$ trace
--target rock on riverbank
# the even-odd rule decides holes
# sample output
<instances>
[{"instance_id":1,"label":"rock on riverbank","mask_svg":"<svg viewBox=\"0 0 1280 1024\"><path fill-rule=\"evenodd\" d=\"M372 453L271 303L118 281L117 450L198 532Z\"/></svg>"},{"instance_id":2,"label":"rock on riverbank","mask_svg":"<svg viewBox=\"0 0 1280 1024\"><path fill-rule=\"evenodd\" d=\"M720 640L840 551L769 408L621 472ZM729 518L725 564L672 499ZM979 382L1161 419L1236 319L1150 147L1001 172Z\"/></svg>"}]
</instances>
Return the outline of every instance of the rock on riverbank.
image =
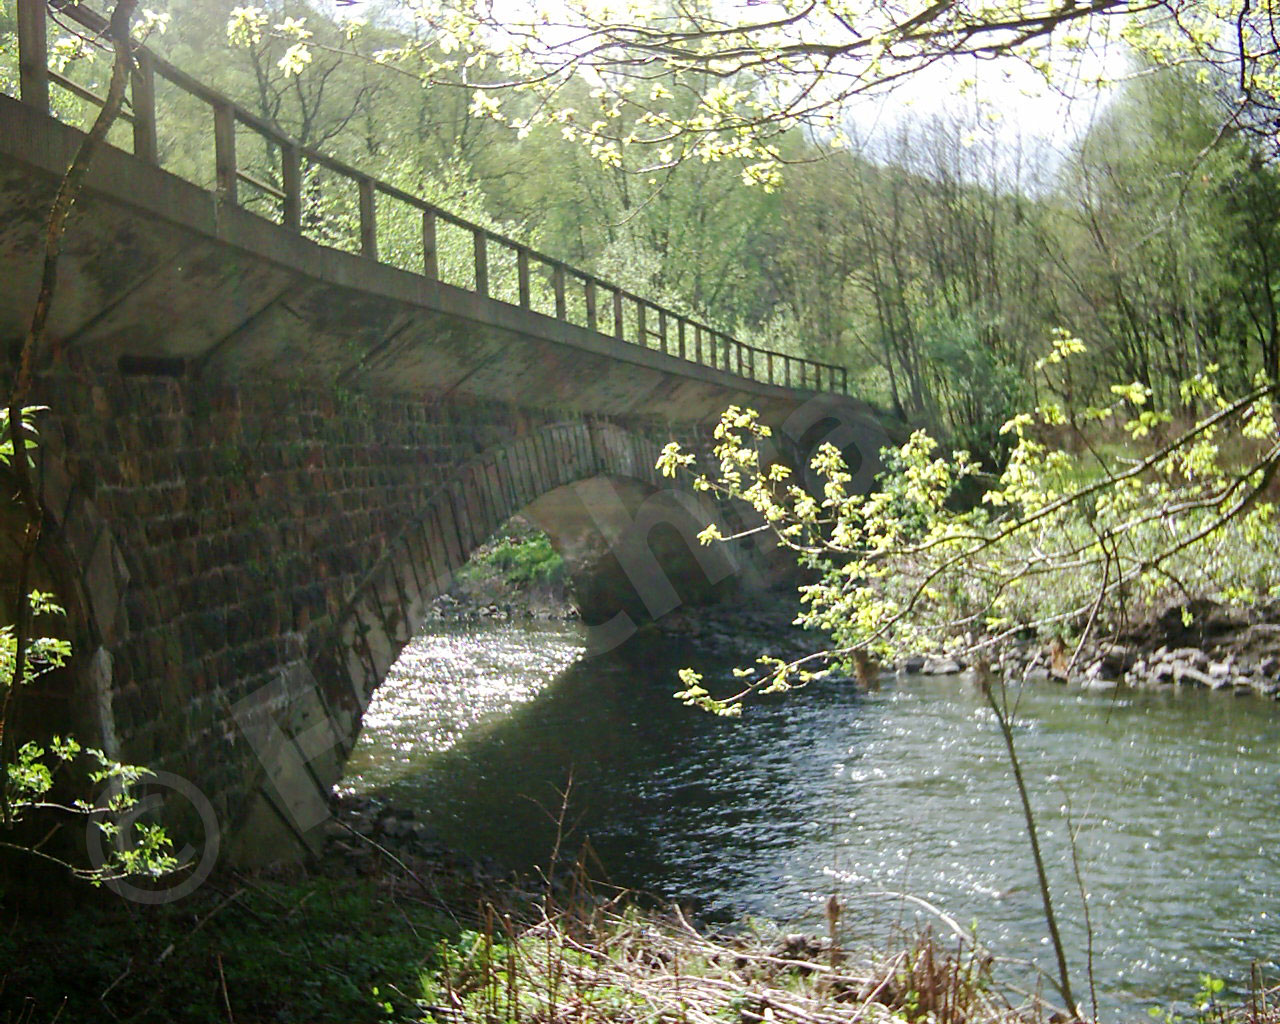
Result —
<instances>
[{"instance_id":1,"label":"rock on riverbank","mask_svg":"<svg viewBox=\"0 0 1280 1024\"><path fill-rule=\"evenodd\" d=\"M1059 641L1014 643L1003 652L998 668L1010 679L1067 682L1093 690L1107 690L1122 686L1151 689L1187 686L1280 700L1280 604L1251 609L1236 609L1208 602L1195 602L1171 609L1140 628L1114 638L1086 643L1079 647ZM906 658L896 668L907 673L950 674L966 670L962 660L950 657Z\"/></svg>"}]
</instances>

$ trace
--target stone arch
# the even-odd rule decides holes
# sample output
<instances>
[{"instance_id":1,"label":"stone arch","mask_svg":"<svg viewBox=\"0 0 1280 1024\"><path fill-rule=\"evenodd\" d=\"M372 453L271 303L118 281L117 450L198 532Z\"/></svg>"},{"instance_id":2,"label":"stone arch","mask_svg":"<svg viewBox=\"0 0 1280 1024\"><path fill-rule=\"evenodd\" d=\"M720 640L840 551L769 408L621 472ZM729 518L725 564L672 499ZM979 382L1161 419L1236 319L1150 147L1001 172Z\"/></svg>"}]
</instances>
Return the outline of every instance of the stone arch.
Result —
<instances>
[{"instance_id":1,"label":"stone arch","mask_svg":"<svg viewBox=\"0 0 1280 1024\"><path fill-rule=\"evenodd\" d=\"M699 494L660 477L654 465L670 431L625 428L604 420L576 419L521 430L456 468L428 495L420 511L349 594L325 644L283 666L275 682L252 693L232 708L234 719L256 752L260 769L230 853L240 863L268 861L314 847L332 786L340 779L369 701L403 648L421 628L429 606L482 543L516 512L526 511L546 529L596 612L588 641L598 647L616 644L643 622L663 614L682 602L714 599L756 582L733 550L702 547L694 537L709 521L723 522L723 513Z\"/></svg>"}]
</instances>

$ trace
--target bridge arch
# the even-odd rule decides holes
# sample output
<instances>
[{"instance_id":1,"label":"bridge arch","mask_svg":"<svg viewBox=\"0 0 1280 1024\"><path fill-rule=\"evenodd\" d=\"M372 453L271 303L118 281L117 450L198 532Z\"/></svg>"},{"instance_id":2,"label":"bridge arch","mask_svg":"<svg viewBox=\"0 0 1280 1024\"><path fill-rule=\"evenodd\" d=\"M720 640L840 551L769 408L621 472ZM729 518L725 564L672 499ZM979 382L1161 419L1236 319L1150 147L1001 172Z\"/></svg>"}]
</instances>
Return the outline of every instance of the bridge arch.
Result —
<instances>
[{"instance_id":1,"label":"bridge arch","mask_svg":"<svg viewBox=\"0 0 1280 1024\"><path fill-rule=\"evenodd\" d=\"M734 545L702 546L695 535L713 521L729 532L724 514L702 494L659 477L654 467L668 431L626 427L603 420L579 419L546 423L490 447L440 480L419 512L345 598L331 634L320 647L283 666L277 677L236 703L232 714L256 752L258 768L237 833L246 840L232 848L232 858L243 863L271 860L315 847L318 826L328 819L328 792L341 777L370 700L407 642L421 630L429 607L480 545L514 514L525 513L544 528L568 565L574 596L587 626L588 648L605 649L625 640L640 624L686 603L704 603L760 586L772 578L767 565L750 563Z\"/></svg>"},{"instance_id":2,"label":"bridge arch","mask_svg":"<svg viewBox=\"0 0 1280 1024\"><path fill-rule=\"evenodd\" d=\"M605 647L681 603L714 599L777 581L793 561L763 544L702 547L694 537L710 521L736 531L735 512L658 475L655 465L663 445L676 438L706 461L714 458L708 423L539 410L462 396L424 399L270 381L237 384L104 373L72 363L44 377L38 473L48 517L41 543L54 588L66 606L75 650L65 703L81 717L68 727L117 758L182 779L201 795L198 807L184 793L161 793L164 819L177 836L216 816L222 850L241 863L293 857L315 843L369 699L437 596L480 544L514 513L526 511L545 528L569 564L595 645ZM817 432L842 442L824 406L794 421L792 433ZM803 458L782 443L776 455L799 467Z\"/></svg>"}]
</instances>

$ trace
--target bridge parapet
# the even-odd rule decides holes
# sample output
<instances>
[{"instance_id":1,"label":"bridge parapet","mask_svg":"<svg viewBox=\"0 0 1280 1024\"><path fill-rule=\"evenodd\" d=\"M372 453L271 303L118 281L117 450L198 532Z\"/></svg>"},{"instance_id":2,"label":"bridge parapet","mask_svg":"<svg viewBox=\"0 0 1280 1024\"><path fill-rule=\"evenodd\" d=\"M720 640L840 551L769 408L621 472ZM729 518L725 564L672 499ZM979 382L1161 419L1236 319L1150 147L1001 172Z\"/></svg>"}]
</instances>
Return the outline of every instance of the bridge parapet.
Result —
<instances>
[{"instance_id":1,"label":"bridge parapet","mask_svg":"<svg viewBox=\"0 0 1280 1024\"><path fill-rule=\"evenodd\" d=\"M447 211L414 194L290 138L267 121L138 44L125 117L131 124L132 155L151 166L165 166L158 138L156 82L160 78L205 106L216 150L212 192L220 203L245 208L250 196L256 214L302 237L458 287L486 299L492 299L615 339L772 386L848 394L848 376L845 367L745 344L728 334ZM47 24L50 5L44 0L17 0L21 102L49 114L51 85L98 106L104 101L88 84L48 65ZM52 4L60 17L95 35L104 36L106 20L83 4L59 1ZM470 260L441 261L442 232L455 231L469 240ZM335 218L317 212L338 202L349 206L349 230L335 230ZM247 162L241 155L246 131L257 138L257 157Z\"/></svg>"}]
</instances>

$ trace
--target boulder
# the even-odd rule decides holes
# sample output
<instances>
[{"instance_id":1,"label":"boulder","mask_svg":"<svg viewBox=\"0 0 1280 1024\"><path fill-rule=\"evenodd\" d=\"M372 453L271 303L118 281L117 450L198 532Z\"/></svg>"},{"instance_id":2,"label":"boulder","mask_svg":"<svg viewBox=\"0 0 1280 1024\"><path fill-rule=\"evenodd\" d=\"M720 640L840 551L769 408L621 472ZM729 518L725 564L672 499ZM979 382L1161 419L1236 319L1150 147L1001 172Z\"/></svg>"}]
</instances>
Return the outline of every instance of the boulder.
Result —
<instances>
[{"instance_id":1,"label":"boulder","mask_svg":"<svg viewBox=\"0 0 1280 1024\"><path fill-rule=\"evenodd\" d=\"M1209 665L1209 657L1202 649L1191 647L1182 647L1169 652L1169 658L1174 661L1180 661L1197 669L1204 670Z\"/></svg>"},{"instance_id":2,"label":"boulder","mask_svg":"<svg viewBox=\"0 0 1280 1024\"><path fill-rule=\"evenodd\" d=\"M1173 663L1173 670L1174 678L1179 684L1210 688L1217 686L1218 681L1203 671L1186 661L1178 660Z\"/></svg>"}]
</instances>

